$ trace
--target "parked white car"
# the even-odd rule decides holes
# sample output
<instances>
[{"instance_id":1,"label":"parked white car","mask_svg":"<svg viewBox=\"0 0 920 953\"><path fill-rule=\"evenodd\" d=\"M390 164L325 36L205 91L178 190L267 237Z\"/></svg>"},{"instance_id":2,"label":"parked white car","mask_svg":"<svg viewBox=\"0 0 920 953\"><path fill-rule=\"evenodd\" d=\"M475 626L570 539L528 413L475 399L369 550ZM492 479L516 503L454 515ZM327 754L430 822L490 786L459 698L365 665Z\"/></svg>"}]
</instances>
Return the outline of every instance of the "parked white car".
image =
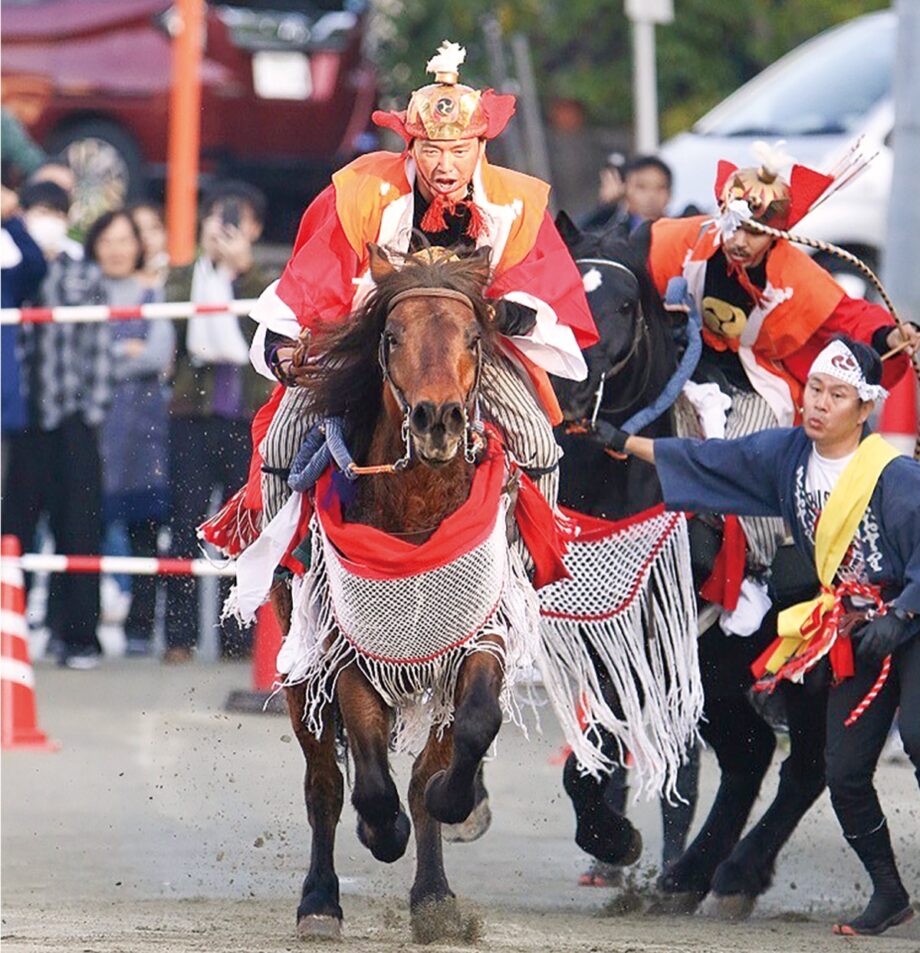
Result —
<instances>
[{"instance_id":1,"label":"parked white car","mask_svg":"<svg viewBox=\"0 0 920 953\"><path fill-rule=\"evenodd\" d=\"M897 18L891 10L861 16L817 36L781 58L706 114L689 130L663 144L660 155L674 169L675 183L672 210L679 213L691 204L706 212L714 209L713 181L718 160L724 158L741 166L752 164L751 144L756 140L786 140L786 149L797 161L820 170L828 169L861 134L868 153L879 153L861 177L837 193L797 225L797 232L841 245L877 269L884 244L892 170L891 138L894 118L892 94ZM820 257L852 295L862 295L867 291L865 279L837 259Z\"/></svg>"}]
</instances>

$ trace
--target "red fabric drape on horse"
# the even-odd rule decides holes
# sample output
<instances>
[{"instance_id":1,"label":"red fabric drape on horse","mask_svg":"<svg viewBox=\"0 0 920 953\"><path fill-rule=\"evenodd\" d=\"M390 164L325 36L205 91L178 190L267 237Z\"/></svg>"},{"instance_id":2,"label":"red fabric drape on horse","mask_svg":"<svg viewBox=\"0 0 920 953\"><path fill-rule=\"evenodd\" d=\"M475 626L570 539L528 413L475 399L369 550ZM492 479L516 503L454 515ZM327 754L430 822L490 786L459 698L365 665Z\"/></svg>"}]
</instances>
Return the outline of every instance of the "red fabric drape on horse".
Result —
<instances>
[{"instance_id":1,"label":"red fabric drape on horse","mask_svg":"<svg viewBox=\"0 0 920 953\"><path fill-rule=\"evenodd\" d=\"M314 498L317 514L327 538L333 543L351 572L368 578L383 579L418 574L446 565L483 542L494 526L496 509L506 481L507 471L503 447L497 431L487 424L487 447L484 458L476 469L467 501L443 521L425 543L414 544L362 523L344 522L334 480L334 470L328 468L318 481ZM519 473L522 486L515 515L525 541L537 567L536 585L543 585L568 576L562 561L567 542L564 527L558 523L551 509L526 475Z\"/></svg>"}]
</instances>

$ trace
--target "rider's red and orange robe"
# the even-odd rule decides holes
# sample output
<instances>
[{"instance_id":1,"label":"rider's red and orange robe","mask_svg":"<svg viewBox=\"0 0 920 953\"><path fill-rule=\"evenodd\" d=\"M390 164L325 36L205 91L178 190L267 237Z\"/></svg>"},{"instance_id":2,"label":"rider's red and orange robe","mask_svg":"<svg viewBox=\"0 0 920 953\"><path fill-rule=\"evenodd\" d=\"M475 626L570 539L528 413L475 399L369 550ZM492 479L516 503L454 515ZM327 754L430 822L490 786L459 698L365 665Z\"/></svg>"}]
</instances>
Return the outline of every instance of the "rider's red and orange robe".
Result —
<instances>
[{"instance_id":1,"label":"rider's red and orange robe","mask_svg":"<svg viewBox=\"0 0 920 953\"><path fill-rule=\"evenodd\" d=\"M827 271L801 250L781 238L769 250L766 259L766 286L738 336L725 336L709 325L703 329L704 345L721 351L727 349L736 351L753 388L766 400L781 426L789 426L798 421L803 386L814 358L835 335L842 334L870 345L877 331L896 327L889 312L877 304L848 297ZM712 220L703 216L680 219L662 219L652 224L648 267L659 293L663 294L671 277L683 276L701 314L705 312L703 305L706 266L719 247L719 229ZM909 360L903 353L885 362L883 382L888 389L909 369Z\"/></svg>"},{"instance_id":2,"label":"rider's red and orange robe","mask_svg":"<svg viewBox=\"0 0 920 953\"><path fill-rule=\"evenodd\" d=\"M408 250L413 228L415 164L406 153L377 152L360 157L334 174L331 184L312 202L303 216L290 260L279 280L266 289L251 315L260 325L251 350L253 365L263 374L271 376L264 360L264 334L267 329L294 339L303 327L316 328L324 324L344 321L373 286L368 270L368 242L403 252ZM525 305L537 312L536 327L527 336L502 337L502 349L522 369L552 422L562 419L547 373L578 380L588 373L580 350L593 344L598 338L579 273L548 212L549 186L536 178L488 164L484 156L473 177L474 198L486 224L475 244L489 247L493 278L486 294ZM280 384L253 422L254 457L247 489L247 506L260 509L259 448L284 391Z\"/></svg>"}]
</instances>

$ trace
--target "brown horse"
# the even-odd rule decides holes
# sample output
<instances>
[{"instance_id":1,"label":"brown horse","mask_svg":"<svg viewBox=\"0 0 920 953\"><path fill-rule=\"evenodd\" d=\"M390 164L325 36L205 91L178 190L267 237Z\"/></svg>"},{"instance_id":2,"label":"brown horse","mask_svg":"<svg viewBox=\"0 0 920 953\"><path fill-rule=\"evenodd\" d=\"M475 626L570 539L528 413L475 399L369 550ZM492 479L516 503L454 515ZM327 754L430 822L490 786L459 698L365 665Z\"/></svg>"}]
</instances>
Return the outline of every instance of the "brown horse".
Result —
<instances>
[{"instance_id":1,"label":"brown horse","mask_svg":"<svg viewBox=\"0 0 920 953\"><path fill-rule=\"evenodd\" d=\"M487 359L494 337L483 292L488 279L488 249L462 260L408 261L397 270L380 248L370 245L370 270L377 287L365 306L344 325L317 342L317 351L326 355L308 382L310 413L343 418L352 453L358 464L385 467L411 451L409 464L395 472L359 477L344 510L345 520L365 523L419 543L467 499L474 471L468 452L468 424L476 397L482 359ZM378 860L392 863L404 854L411 829L387 763L393 713L356 664L338 670L334 702L323 712L321 736L317 738L305 723L305 685L285 688L289 714L306 760L305 799L312 833L311 862L296 915L300 936L339 936L342 917L334 858L334 838L343 803L343 780L337 756L336 719L344 732L355 769L351 801L358 815L358 838ZM440 824L462 822L474 807L474 776L501 724L502 662L488 651L465 655L455 688L453 722L440 733L434 729L414 763L407 800L415 830L417 861L410 899L414 937L420 942L464 935L475 927L460 914L444 873ZM271 597L286 632L290 617L291 593L277 588Z\"/></svg>"}]
</instances>

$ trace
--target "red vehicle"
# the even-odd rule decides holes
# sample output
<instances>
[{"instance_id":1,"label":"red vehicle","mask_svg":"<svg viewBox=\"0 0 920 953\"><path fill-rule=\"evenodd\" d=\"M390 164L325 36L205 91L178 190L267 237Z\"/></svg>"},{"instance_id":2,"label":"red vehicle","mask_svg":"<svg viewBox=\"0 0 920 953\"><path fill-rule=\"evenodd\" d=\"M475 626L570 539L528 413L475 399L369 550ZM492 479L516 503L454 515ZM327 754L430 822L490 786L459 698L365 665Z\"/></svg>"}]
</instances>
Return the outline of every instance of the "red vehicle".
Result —
<instances>
[{"instance_id":1,"label":"red vehicle","mask_svg":"<svg viewBox=\"0 0 920 953\"><path fill-rule=\"evenodd\" d=\"M276 193L310 194L330 170L362 149L377 91L374 70L364 53L367 18L366 3L329 0L239 0L235 3L208 2L202 71L201 172L237 175ZM164 178L167 153L172 28L177 14L168 0L2 0L2 99L50 154L64 154L79 178L78 199L85 205L110 206L142 194L148 182Z\"/></svg>"}]
</instances>

